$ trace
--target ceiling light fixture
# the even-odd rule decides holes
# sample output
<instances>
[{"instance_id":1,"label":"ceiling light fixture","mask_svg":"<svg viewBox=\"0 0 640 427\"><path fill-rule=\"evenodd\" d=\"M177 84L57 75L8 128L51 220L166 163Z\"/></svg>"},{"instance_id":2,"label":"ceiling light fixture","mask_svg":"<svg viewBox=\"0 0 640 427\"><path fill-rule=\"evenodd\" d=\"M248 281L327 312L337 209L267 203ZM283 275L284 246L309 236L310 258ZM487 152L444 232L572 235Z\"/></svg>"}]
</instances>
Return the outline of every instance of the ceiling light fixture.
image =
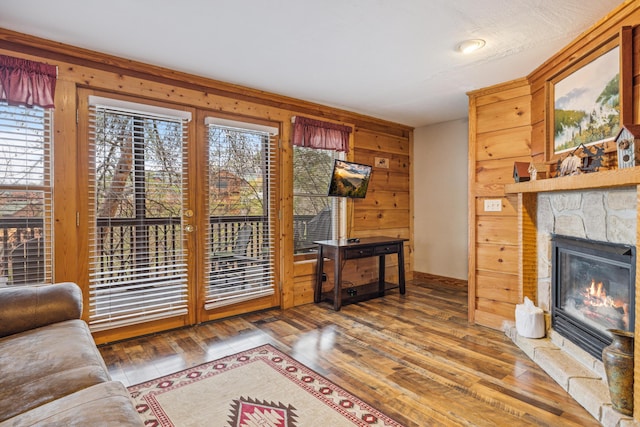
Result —
<instances>
[{"instance_id":1,"label":"ceiling light fixture","mask_svg":"<svg viewBox=\"0 0 640 427\"><path fill-rule=\"evenodd\" d=\"M457 51L464 54L468 54L480 49L485 46L486 42L482 39L470 39L462 42L456 47Z\"/></svg>"}]
</instances>

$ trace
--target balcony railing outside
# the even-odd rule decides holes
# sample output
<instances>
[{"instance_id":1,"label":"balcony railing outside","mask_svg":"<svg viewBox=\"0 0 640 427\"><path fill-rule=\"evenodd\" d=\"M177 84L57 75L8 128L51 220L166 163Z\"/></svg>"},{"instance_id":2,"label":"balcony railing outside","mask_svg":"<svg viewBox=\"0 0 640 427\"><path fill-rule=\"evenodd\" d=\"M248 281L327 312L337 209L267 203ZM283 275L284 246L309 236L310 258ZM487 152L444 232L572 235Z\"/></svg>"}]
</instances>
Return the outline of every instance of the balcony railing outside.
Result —
<instances>
[{"instance_id":1,"label":"balcony railing outside","mask_svg":"<svg viewBox=\"0 0 640 427\"><path fill-rule=\"evenodd\" d=\"M155 218L142 221L129 219L102 219L97 220L98 230L99 265L101 271L119 269L131 263L146 263L149 267L173 261L167 256L179 257L181 220L177 218ZM43 282L46 276L45 246L43 242L43 219L31 218L8 218L0 222L0 284L19 285ZM210 242L213 258L218 253L233 252L236 239L241 228L246 224L252 228L251 238L246 249L246 256L257 258L263 256L268 243L264 240L267 233L267 218L260 216L249 217L241 216L210 217ZM297 251L307 251L314 249L305 238L308 222L315 217L311 215L303 215L294 217L295 245Z\"/></svg>"},{"instance_id":2,"label":"balcony railing outside","mask_svg":"<svg viewBox=\"0 0 640 427\"><path fill-rule=\"evenodd\" d=\"M45 257L45 247L43 239L43 220L39 218L5 218L0 224L0 285L20 285L44 283L47 269Z\"/></svg>"},{"instance_id":3,"label":"balcony railing outside","mask_svg":"<svg viewBox=\"0 0 640 427\"><path fill-rule=\"evenodd\" d=\"M246 248L242 248L242 255L254 258L259 258L264 254L270 243L266 241L268 234L268 218L263 216L219 216L210 218L209 245L211 249L211 256L215 257L219 254L225 254L237 252L239 248L235 245L243 227L248 227L250 231Z\"/></svg>"}]
</instances>

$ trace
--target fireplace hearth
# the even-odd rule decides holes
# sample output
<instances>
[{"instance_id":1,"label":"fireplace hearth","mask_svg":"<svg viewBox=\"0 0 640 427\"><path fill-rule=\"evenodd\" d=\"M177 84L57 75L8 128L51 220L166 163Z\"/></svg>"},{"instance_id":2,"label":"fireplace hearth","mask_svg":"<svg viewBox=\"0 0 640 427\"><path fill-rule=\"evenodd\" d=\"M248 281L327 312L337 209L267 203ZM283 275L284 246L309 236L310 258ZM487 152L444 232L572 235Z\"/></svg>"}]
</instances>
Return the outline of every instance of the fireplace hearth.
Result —
<instances>
[{"instance_id":1,"label":"fireplace hearth","mask_svg":"<svg viewBox=\"0 0 640 427\"><path fill-rule=\"evenodd\" d=\"M611 336L607 329L619 329L633 332L634 319L635 281L635 246L617 244L564 236L554 235L552 239L552 325L553 329L601 361L603 348L611 343Z\"/></svg>"}]
</instances>

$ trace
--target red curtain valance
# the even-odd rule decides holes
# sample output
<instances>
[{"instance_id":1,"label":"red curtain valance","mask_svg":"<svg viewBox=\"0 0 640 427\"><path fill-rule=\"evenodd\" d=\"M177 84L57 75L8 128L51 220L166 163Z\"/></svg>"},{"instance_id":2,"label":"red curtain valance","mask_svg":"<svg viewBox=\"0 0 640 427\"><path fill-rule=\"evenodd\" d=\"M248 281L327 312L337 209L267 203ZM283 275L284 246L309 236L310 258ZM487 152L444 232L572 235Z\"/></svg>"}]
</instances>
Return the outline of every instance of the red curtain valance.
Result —
<instances>
[{"instance_id":1,"label":"red curtain valance","mask_svg":"<svg viewBox=\"0 0 640 427\"><path fill-rule=\"evenodd\" d=\"M24 105L29 107L36 106L44 108L54 108L54 98L57 75L57 70L56 66L29 60L0 55L0 101L6 101L11 105Z\"/></svg>"},{"instance_id":2,"label":"red curtain valance","mask_svg":"<svg viewBox=\"0 0 640 427\"><path fill-rule=\"evenodd\" d=\"M293 146L299 146L320 149L327 149L336 151L349 152L349 135L352 131L352 127L303 117L295 117L293 128Z\"/></svg>"}]
</instances>

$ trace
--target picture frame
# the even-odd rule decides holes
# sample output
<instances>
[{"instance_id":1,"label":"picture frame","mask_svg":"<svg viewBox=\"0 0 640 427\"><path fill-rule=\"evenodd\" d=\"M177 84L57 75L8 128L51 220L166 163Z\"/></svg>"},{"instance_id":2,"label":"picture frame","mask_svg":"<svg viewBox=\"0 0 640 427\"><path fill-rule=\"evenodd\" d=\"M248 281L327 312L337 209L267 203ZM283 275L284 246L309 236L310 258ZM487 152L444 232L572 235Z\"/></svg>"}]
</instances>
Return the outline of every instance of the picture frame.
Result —
<instances>
[{"instance_id":1,"label":"picture frame","mask_svg":"<svg viewBox=\"0 0 640 427\"><path fill-rule=\"evenodd\" d=\"M547 122L546 161L556 161L581 146L614 144L614 139L629 116L624 107L625 103L630 105L632 86L628 80L631 75L631 62L629 34L626 29L617 36L604 43L596 49L571 63L547 82L547 99L546 118Z\"/></svg>"}]
</instances>

